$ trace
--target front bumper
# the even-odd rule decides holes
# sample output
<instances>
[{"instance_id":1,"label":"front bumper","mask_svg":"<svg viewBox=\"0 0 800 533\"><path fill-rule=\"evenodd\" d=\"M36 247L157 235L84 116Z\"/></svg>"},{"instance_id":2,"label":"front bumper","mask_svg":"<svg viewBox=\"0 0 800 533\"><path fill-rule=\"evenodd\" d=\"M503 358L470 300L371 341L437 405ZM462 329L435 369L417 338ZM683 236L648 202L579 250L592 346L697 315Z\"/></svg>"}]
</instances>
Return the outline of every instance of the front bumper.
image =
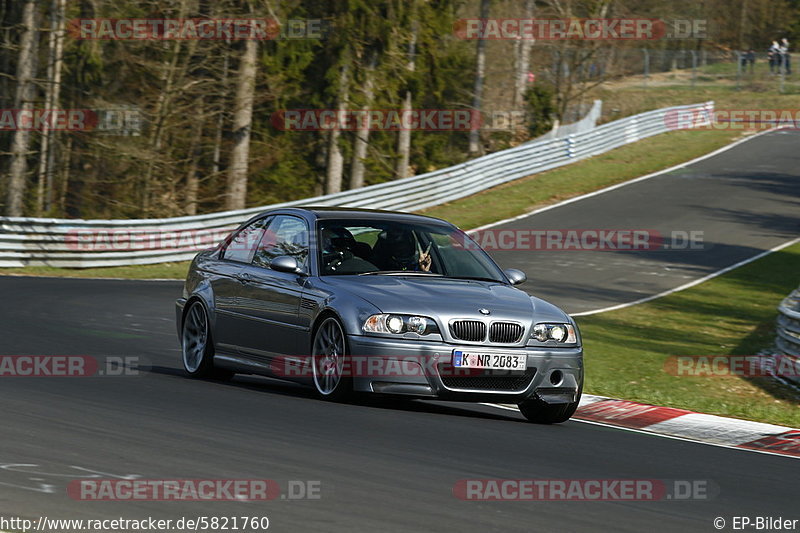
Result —
<instances>
[{"instance_id":1,"label":"front bumper","mask_svg":"<svg viewBox=\"0 0 800 533\"><path fill-rule=\"evenodd\" d=\"M478 401L516 403L532 398L539 398L549 403L568 403L576 400L583 383L583 353L581 348L559 348L450 345L442 342L431 342L364 336L348 335L348 343L352 357L381 362L370 366L374 370L353 375L353 386L356 391L463 401ZM524 375L502 371L481 371L467 377L454 377L450 364L455 349L484 353L513 354L525 353L527 357L527 369Z\"/></svg>"}]
</instances>

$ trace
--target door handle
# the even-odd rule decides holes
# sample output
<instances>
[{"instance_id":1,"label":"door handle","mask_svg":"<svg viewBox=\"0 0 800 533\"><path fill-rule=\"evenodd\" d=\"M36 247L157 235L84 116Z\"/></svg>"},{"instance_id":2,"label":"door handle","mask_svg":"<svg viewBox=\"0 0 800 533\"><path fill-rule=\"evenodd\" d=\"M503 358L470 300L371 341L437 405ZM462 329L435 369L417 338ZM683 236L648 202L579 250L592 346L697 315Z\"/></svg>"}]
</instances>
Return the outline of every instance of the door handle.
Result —
<instances>
[{"instance_id":1,"label":"door handle","mask_svg":"<svg viewBox=\"0 0 800 533\"><path fill-rule=\"evenodd\" d=\"M237 274L235 277L241 284L245 284L251 281L252 281L252 277L248 274L244 273L240 274Z\"/></svg>"}]
</instances>

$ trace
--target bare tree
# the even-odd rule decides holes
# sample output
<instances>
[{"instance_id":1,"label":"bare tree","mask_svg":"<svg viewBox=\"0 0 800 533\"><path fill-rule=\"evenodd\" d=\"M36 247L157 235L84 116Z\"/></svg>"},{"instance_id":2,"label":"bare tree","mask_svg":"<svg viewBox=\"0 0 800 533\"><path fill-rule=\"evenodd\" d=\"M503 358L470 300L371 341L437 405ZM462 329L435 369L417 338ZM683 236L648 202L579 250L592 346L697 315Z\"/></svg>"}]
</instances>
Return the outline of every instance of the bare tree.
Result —
<instances>
[{"instance_id":1,"label":"bare tree","mask_svg":"<svg viewBox=\"0 0 800 533\"><path fill-rule=\"evenodd\" d=\"M197 215L199 185L198 170L198 160L200 156L200 145L203 134L203 124L205 119L204 112L204 99L200 98L198 105L198 111L199 123L193 132L189 149L189 163L186 178L186 188L184 197L185 215Z\"/></svg>"},{"instance_id":2,"label":"bare tree","mask_svg":"<svg viewBox=\"0 0 800 533\"><path fill-rule=\"evenodd\" d=\"M48 55L47 76L48 82L45 95L46 109L59 109L60 95L63 61L63 49L65 33L65 18L66 0L52 0L50 18L50 33L48 39ZM56 132L45 129L42 134L38 174L37 213L41 215L51 209L54 200L53 179L56 163L55 159L56 153L55 146Z\"/></svg>"},{"instance_id":3,"label":"bare tree","mask_svg":"<svg viewBox=\"0 0 800 533\"><path fill-rule=\"evenodd\" d=\"M245 208L248 180L248 169L255 85L257 69L258 40L250 39L245 42L244 50L240 61L235 100L233 122L233 145L231 151L228 173L226 196L226 208L230 210L241 209Z\"/></svg>"},{"instance_id":4,"label":"bare tree","mask_svg":"<svg viewBox=\"0 0 800 533\"><path fill-rule=\"evenodd\" d=\"M411 143L411 130L405 128L400 130L398 137L398 157L395 172L395 176L398 180L409 176L409 172ZM407 71L413 75L416 69L416 50L418 35L418 26L416 6L416 0L412 5L412 24L411 37L408 45L407 54L408 60L407 67ZM402 108L402 116L408 116L412 109L413 97L411 90L407 89L405 92Z\"/></svg>"},{"instance_id":5,"label":"bare tree","mask_svg":"<svg viewBox=\"0 0 800 533\"><path fill-rule=\"evenodd\" d=\"M221 76L221 85L220 106L217 115L217 123L215 131L214 145L212 157L212 174L216 176L219 174L221 166L221 152L224 126L225 124L225 107L228 97L228 83L230 55L229 49L230 45L230 39L226 40L227 45L223 51L223 64Z\"/></svg>"},{"instance_id":6,"label":"bare tree","mask_svg":"<svg viewBox=\"0 0 800 533\"><path fill-rule=\"evenodd\" d=\"M339 145L339 141L341 134L341 124L339 119L346 111L349 94L350 56L349 48L347 46L343 54L344 60L340 69L337 102L337 108L338 114L335 127L331 129L328 139L328 156L326 170L325 193L330 194L336 193L341 191L344 168L344 159Z\"/></svg>"},{"instance_id":7,"label":"bare tree","mask_svg":"<svg viewBox=\"0 0 800 533\"><path fill-rule=\"evenodd\" d=\"M477 42L477 47L476 70L474 83L473 100L472 108L474 113L480 113L482 109L482 101L485 72L486 48L486 39L479 38ZM469 153L475 155L481 152L479 121L473 121L473 125L470 131L469 142ZM481 10L480 19L485 20L489 18L491 0L481 0Z\"/></svg>"},{"instance_id":8,"label":"bare tree","mask_svg":"<svg viewBox=\"0 0 800 533\"><path fill-rule=\"evenodd\" d=\"M37 69L38 35L37 22L38 0L27 0L22 13L22 25L24 29L20 42L20 49L16 73L17 85L15 100L15 107L19 112L28 114L32 111L35 94L34 78ZM30 132L28 128L17 128L14 133L11 145L11 160L6 200L6 212L8 216L22 216L27 173L27 158L29 154Z\"/></svg>"},{"instance_id":9,"label":"bare tree","mask_svg":"<svg viewBox=\"0 0 800 533\"><path fill-rule=\"evenodd\" d=\"M354 149L352 162L349 189L356 189L364 186L365 165L370 129L368 114L374 98L374 80L377 57L377 53L372 51L368 60L366 68L363 91L364 95L364 105L362 106L363 118L356 133L356 138L354 142Z\"/></svg>"},{"instance_id":10,"label":"bare tree","mask_svg":"<svg viewBox=\"0 0 800 533\"><path fill-rule=\"evenodd\" d=\"M527 78L530 67L530 55L531 49L534 43L534 39L529 39L519 36L515 43L515 64L516 68L514 97L513 100L513 107L518 110L522 108L524 104L524 98L527 85ZM525 0L525 12L527 20L533 19L535 4L535 0Z\"/></svg>"}]
</instances>

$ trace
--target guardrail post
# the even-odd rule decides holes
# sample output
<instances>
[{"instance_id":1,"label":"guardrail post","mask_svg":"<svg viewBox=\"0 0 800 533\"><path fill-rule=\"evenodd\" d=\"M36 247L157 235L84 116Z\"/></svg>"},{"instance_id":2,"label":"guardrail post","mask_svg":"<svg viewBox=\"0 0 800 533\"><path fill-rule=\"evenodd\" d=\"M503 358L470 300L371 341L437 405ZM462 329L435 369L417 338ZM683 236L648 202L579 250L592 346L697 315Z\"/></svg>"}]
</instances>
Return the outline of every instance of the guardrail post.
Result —
<instances>
[{"instance_id":1,"label":"guardrail post","mask_svg":"<svg viewBox=\"0 0 800 533\"><path fill-rule=\"evenodd\" d=\"M574 134L570 134L564 138L566 156L569 158L575 158L575 143Z\"/></svg>"}]
</instances>

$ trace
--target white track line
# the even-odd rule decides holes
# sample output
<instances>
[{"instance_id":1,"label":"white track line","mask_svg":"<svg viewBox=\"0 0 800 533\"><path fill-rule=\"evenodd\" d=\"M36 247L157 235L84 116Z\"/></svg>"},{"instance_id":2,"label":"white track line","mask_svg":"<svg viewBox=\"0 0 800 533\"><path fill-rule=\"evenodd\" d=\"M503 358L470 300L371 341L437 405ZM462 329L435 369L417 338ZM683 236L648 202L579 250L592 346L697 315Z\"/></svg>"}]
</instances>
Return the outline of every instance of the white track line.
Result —
<instances>
[{"instance_id":1,"label":"white track line","mask_svg":"<svg viewBox=\"0 0 800 533\"><path fill-rule=\"evenodd\" d=\"M703 277L663 292L630 302L599 309L570 314L572 316L586 316L621 309L648 302L695 286L762 258L772 253L776 252L800 242L800 236L790 241L783 243L763 252L717 271Z\"/></svg>"},{"instance_id":2,"label":"white track line","mask_svg":"<svg viewBox=\"0 0 800 533\"><path fill-rule=\"evenodd\" d=\"M772 129L760 132L735 141L730 144L704 155L683 163L617 184L592 192L562 201L551 205L545 206L527 213L506 219L491 223L469 230L469 232L478 231L519 220L578 201L596 196L636 183L669 173L686 167L716 156L751 140L766 134L776 131L778 129Z\"/></svg>"}]
</instances>

